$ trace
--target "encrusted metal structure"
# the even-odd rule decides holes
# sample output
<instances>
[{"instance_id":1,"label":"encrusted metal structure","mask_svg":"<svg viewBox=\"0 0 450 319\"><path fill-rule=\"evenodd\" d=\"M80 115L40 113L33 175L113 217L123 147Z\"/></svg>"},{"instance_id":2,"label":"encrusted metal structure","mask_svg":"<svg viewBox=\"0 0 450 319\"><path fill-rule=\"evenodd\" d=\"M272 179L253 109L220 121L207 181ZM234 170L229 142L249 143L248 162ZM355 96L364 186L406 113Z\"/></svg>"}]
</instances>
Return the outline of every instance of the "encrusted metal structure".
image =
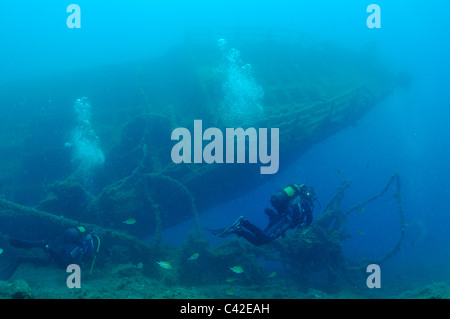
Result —
<instances>
[{"instance_id":1,"label":"encrusted metal structure","mask_svg":"<svg viewBox=\"0 0 450 319\"><path fill-rule=\"evenodd\" d=\"M171 132L178 127L192 128L194 119L202 119L204 126L224 129L229 124L223 119L225 84L230 67L243 68L247 65L246 76L259 85L264 94L257 102L261 104L263 113L241 123L236 121L235 126L279 128L280 169L313 144L354 123L391 92L396 85L394 74L370 54L350 51L333 44L317 43L305 34L267 30L194 30L187 35L185 42L175 46L159 57L137 63L80 71L71 75L63 74L25 83L11 84L0 89L3 116L0 131L0 179L1 191L5 199L74 221L127 232L138 237L154 234L157 241L163 228L198 214L207 208L234 197L270 178L259 173L260 164L174 164L170 156L172 147ZM75 122L72 108L75 98L87 96L92 104L92 125L100 139L106 160L103 167L86 172L73 165L66 141ZM230 62L230 49L240 52L239 58ZM132 228L122 222L130 217L137 221ZM218 39L226 39L227 47L217 45Z\"/></svg>"}]
</instances>

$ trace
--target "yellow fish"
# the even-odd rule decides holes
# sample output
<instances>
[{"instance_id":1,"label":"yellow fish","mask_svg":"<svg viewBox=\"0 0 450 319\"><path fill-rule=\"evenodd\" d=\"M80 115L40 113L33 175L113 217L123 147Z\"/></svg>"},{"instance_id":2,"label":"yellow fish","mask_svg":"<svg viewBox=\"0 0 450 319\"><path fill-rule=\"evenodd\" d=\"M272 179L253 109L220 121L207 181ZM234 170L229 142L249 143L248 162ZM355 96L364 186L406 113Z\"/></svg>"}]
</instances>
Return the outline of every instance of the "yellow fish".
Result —
<instances>
[{"instance_id":1,"label":"yellow fish","mask_svg":"<svg viewBox=\"0 0 450 319\"><path fill-rule=\"evenodd\" d=\"M191 255L188 259L189 260L195 260L199 257L199 253L195 253Z\"/></svg>"},{"instance_id":2,"label":"yellow fish","mask_svg":"<svg viewBox=\"0 0 450 319\"><path fill-rule=\"evenodd\" d=\"M309 238L303 238L303 239L306 243L311 244L313 241Z\"/></svg>"},{"instance_id":3,"label":"yellow fish","mask_svg":"<svg viewBox=\"0 0 450 319\"><path fill-rule=\"evenodd\" d=\"M364 231L360 230L359 230L356 232L360 235L364 235L366 233Z\"/></svg>"},{"instance_id":4,"label":"yellow fish","mask_svg":"<svg viewBox=\"0 0 450 319\"><path fill-rule=\"evenodd\" d=\"M172 269L172 266L170 262L166 261L161 261L157 262L158 265L165 269L170 269L168 270Z\"/></svg>"},{"instance_id":5,"label":"yellow fish","mask_svg":"<svg viewBox=\"0 0 450 319\"><path fill-rule=\"evenodd\" d=\"M306 235L310 230L310 228L308 228L304 229L301 233L302 235Z\"/></svg>"},{"instance_id":6,"label":"yellow fish","mask_svg":"<svg viewBox=\"0 0 450 319\"><path fill-rule=\"evenodd\" d=\"M136 220L133 218L129 218L124 221L123 222L123 223L128 225L132 225L136 223Z\"/></svg>"},{"instance_id":7,"label":"yellow fish","mask_svg":"<svg viewBox=\"0 0 450 319\"><path fill-rule=\"evenodd\" d=\"M361 214L365 212L365 208L361 208L358 212L358 214Z\"/></svg>"},{"instance_id":8,"label":"yellow fish","mask_svg":"<svg viewBox=\"0 0 450 319\"><path fill-rule=\"evenodd\" d=\"M273 271L266 277L271 278L272 278L276 276L276 272L274 271Z\"/></svg>"},{"instance_id":9,"label":"yellow fish","mask_svg":"<svg viewBox=\"0 0 450 319\"><path fill-rule=\"evenodd\" d=\"M227 288L226 290L225 288L225 293L230 296L234 295L234 291L233 288Z\"/></svg>"},{"instance_id":10,"label":"yellow fish","mask_svg":"<svg viewBox=\"0 0 450 319\"><path fill-rule=\"evenodd\" d=\"M228 277L226 280L226 282L230 283L236 281L236 278L232 277Z\"/></svg>"},{"instance_id":11,"label":"yellow fish","mask_svg":"<svg viewBox=\"0 0 450 319\"><path fill-rule=\"evenodd\" d=\"M240 266L232 266L234 267L230 267L230 271L231 270L236 273L239 274L244 272L243 268Z\"/></svg>"}]
</instances>

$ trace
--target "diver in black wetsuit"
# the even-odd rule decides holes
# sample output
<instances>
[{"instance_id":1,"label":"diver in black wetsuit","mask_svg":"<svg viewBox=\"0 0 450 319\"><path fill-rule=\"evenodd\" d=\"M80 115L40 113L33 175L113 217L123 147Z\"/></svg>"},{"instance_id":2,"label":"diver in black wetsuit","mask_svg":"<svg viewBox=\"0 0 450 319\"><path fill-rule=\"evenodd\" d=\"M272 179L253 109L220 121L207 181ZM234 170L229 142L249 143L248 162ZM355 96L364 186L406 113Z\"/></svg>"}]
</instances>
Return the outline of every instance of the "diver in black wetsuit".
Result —
<instances>
[{"instance_id":1,"label":"diver in black wetsuit","mask_svg":"<svg viewBox=\"0 0 450 319\"><path fill-rule=\"evenodd\" d=\"M68 229L60 236L50 243L44 240L32 241L20 239L10 238L9 242L12 247L23 248L27 249L32 248L41 248L50 255L53 260L62 268L66 268L69 264L76 264L80 265L88 260L92 261L91 271L92 270L93 262L100 246L100 237L94 232L88 232L83 226ZM47 265L52 260L45 260L37 258L23 257L18 257L11 264L0 271L0 280L6 280L10 278L20 264L26 262L41 265Z\"/></svg>"},{"instance_id":2,"label":"diver in black wetsuit","mask_svg":"<svg viewBox=\"0 0 450 319\"><path fill-rule=\"evenodd\" d=\"M313 202L316 198L315 193L312 187L304 185L291 184L272 195L270 200L272 205L276 210L276 213L273 209L266 208L265 213L269 218L269 223L263 230L254 225L242 216L231 226L225 229L213 230L207 229L218 237L225 237L234 234L244 238L254 245L259 246L267 243L281 236L284 236L286 231L298 227L306 228L310 225L313 219L313 212L314 206Z\"/></svg>"}]
</instances>

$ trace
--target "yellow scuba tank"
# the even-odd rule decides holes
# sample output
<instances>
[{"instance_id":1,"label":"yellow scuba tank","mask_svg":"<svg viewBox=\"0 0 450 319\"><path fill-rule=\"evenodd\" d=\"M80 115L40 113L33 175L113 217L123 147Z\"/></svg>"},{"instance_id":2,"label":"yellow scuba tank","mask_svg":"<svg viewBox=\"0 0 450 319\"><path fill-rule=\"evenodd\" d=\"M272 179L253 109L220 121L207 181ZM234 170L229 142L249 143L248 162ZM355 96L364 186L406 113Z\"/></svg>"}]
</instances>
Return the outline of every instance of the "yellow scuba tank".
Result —
<instances>
[{"instance_id":1,"label":"yellow scuba tank","mask_svg":"<svg viewBox=\"0 0 450 319\"><path fill-rule=\"evenodd\" d=\"M303 184L300 186L296 184L291 184L282 189L283 192L285 192L289 199L290 200L294 197L299 193L301 188L303 185Z\"/></svg>"},{"instance_id":2,"label":"yellow scuba tank","mask_svg":"<svg viewBox=\"0 0 450 319\"><path fill-rule=\"evenodd\" d=\"M291 184L284 188L279 190L272 195L270 199L272 206L279 211L288 207L290 203L296 196L300 194L303 185Z\"/></svg>"}]
</instances>

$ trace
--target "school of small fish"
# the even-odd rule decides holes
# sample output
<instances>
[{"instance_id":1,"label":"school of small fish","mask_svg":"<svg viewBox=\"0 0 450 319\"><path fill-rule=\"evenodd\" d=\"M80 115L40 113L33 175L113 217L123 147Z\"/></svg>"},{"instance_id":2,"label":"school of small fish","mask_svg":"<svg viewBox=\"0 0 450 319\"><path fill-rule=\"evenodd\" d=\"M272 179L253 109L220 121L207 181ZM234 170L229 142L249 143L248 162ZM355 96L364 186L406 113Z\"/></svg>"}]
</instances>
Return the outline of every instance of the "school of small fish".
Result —
<instances>
[{"instance_id":1,"label":"school of small fish","mask_svg":"<svg viewBox=\"0 0 450 319\"><path fill-rule=\"evenodd\" d=\"M172 264L168 261L157 261L156 263L161 267L168 270L173 269ZM236 274L240 274L244 272L243 266L236 265L228 268ZM132 225L136 223L136 220L133 218L128 218L122 222L127 225ZM200 255L199 253L194 253L186 260L192 261L198 259ZM237 279L233 277L229 277L225 279L227 283L231 283L237 280ZM224 291L228 295L234 295L234 292L232 288L229 288ZM273 271L266 276L269 278L273 278L278 274L274 271ZM139 262L136 266L137 269L143 269L143 263ZM312 243L312 240L308 238L303 238L304 241L308 243ZM308 233L309 229L302 231L303 236ZM0 254L3 254L3 249L0 247ZM362 230L357 232L362 235L363 234Z\"/></svg>"}]
</instances>

